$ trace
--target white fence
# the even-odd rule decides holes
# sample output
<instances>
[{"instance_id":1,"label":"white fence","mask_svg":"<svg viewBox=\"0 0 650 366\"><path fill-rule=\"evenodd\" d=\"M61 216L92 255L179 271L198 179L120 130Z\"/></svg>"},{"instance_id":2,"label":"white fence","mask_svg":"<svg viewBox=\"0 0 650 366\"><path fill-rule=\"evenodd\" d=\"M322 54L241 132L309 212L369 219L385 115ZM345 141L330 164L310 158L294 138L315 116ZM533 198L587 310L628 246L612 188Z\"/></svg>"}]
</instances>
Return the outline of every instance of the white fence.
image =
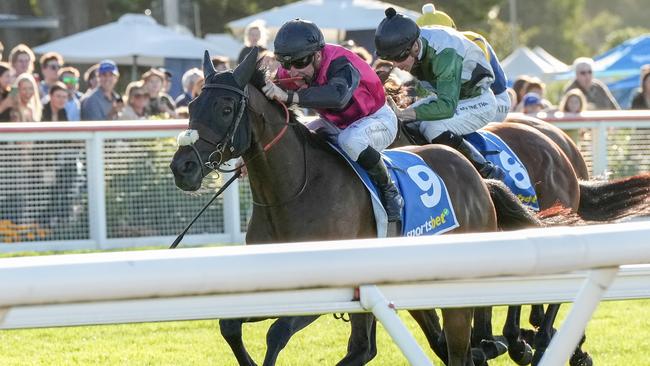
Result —
<instances>
[{"instance_id":1,"label":"white fence","mask_svg":"<svg viewBox=\"0 0 650 366\"><path fill-rule=\"evenodd\" d=\"M650 298L650 224L644 222L612 225L531 230L483 234L266 245L262 246L188 249L13 258L0 259L0 329L169 320L314 314L373 311L413 365L430 365L429 361L395 314L394 309L573 301L574 306L545 356L542 365L562 365L568 358L602 296L607 299ZM360 290L360 299L353 298L357 286ZM357 258L364 258L364 266L359 266Z\"/></svg>"},{"instance_id":2,"label":"white fence","mask_svg":"<svg viewBox=\"0 0 650 366\"><path fill-rule=\"evenodd\" d=\"M186 121L168 121L83 122L51 123L5 123L0 125L0 252L37 250L98 249L169 244L227 177L213 177L207 180L202 195L196 196L183 193L176 189L168 165L176 148L174 136L186 127ZM650 170L650 112L617 111L613 112L589 112L580 117L546 118L563 129L579 129L579 145L593 174L609 171L614 177L627 176ZM241 243L251 208L250 192L246 181L237 182L210 207L185 238L182 246L215 243Z\"/></svg>"}]
</instances>

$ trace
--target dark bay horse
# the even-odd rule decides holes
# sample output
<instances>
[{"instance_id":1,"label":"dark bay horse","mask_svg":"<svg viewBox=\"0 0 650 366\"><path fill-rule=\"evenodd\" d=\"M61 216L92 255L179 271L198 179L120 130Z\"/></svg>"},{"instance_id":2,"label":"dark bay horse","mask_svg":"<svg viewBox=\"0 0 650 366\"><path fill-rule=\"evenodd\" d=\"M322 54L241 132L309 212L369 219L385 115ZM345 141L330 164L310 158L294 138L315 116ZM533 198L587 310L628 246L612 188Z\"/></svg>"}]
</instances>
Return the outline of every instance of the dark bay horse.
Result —
<instances>
[{"instance_id":1,"label":"dark bay horse","mask_svg":"<svg viewBox=\"0 0 650 366\"><path fill-rule=\"evenodd\" d=\"M527 170L534 185L541 210L547 210L558 204L575 212L585 220L607 222L617 219L648 213L650 206L650 175L646 174L609 181L580 181L576 175L576 169L586 168L584 160L570 138L559 129L547 123L518 117L515 123L492 123L484 128L500 137L518 156ZM521 306L510 306L503 332L510 346L508 351L517 364L538 363L554 332L552 327L560 305L552 303L545 312L541 305L534 305L531 314L530 321L539 331L535 333L526 333L527 342L524 343L519 329ZM492 340L491 317L490 307L475 311L475 326L472 344L476 347L481 340ZM571 361L572 366L587 365L592 361L579 345ZM402 127L400 136L391 147L408 145L413 142ZM532 356L527 343L534 344L537 350ZM567 152L571 155L571 160L567 156Z\"/></svg>"},{"instance_id":2,"label":"dark bay horse","mask_svg":"<svg viewBox=\"0 0 650 366\"><path fill-rule=\"evenodd\" d=\"M203 178L210 173L210 167L218 168L229 159L242 156L248 171L254 206L246 237L247 244L366 238L376 237L376 227L369 196L355 174L343 159L324 144L322 139L309 131L292 117L286 119L281 106L269 101L259 90L264 84L264 75L255 66L257 52L253 51L234 71L216 73L206 52L204 60L205 84L202 93L189 105L190 121L186 136L193 136L190 142L180 146L171 163L176 185L187 192L199 189ZM443 146L416 146L407 149L422 157L441 177L446 184L460 225L454 232L488 232L497 230L497 213L490 194L502 194L496 209L502 212L501 222L509 214L513 221L536 222L521 205L512 194L498 184L486 184L467 160L456 152ZM473 365L469 347L472 316L472 309L444 309L442 313L447 365ZM339 365L363 365L374 357L374 319L371 314L350 314L352 330L347 353ZM315 320L317 316L280 317L271 327L267 335L267 351L263 365L273 365L292 335ZM220 321L221 332L233 351L240 365L255 365L242 341L242 323L257 319L229 319ZM412 313L434 348L439 342L440 331L435 312L417 311Z\"/></svg>"}]
</instances>

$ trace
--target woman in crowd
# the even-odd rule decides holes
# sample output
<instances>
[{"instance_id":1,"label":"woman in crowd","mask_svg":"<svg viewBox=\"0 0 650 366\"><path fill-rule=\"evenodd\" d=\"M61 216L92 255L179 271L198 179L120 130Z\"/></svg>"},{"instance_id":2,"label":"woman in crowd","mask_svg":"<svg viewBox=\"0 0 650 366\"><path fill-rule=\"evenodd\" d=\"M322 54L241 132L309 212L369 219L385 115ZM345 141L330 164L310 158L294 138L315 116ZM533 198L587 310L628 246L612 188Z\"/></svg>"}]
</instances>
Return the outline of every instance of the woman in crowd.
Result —
<instances>
[{"instance_id":1,"label":"woman in crowd","mask_svg":"<svg viewBox=\"0 0 650 366\"><path fill-rule=\"evenodd\" d=\"M264 21L256 20L248 25L245 29L244 34L244 42L245 46L240 52L237 62L238 64L242 62L245 57L252 49L257 47L261 53L266 50L266 45L268 37L268 32L265 26Z\"/></svg>"},{"instance_id":2,"label":"woman in crowd","mask_svg":"<svg viewBox=\"0 0 650 366\"><path fill-rule=\"evenodd\" d=\"M175 110L175 106L174 102L170 96L163 92L163 88L165 77L164 73L157 69L152 68L142 75L142 79L144 82L144 87L149 95L150 100L147 110L150 116L162 115L166 118L176 118Z\"/></svg>"},{"instance_id":3,"label":"woman in crowd","mask_svg":"<svg viewBox=\"0 0 650 366\"><path fill-rule=\"evenodd\" d=\"M18 75L12 87L17 91L15 92L11 92L9 97L14 99L14 100L11 110L11 122L37 122L41 121L42 107L38 93L38 87L33 77L30 73L24 73L19 75Z\"/></svg>"},{"instance_id":4,"label":"woman in crowd","mask_svg":"<svg viewBox=\"0 0 650 366\"><path fill-rule=\"evenodd\" d=\"M0 122L10 122L10 111L13 103L12 99L8 98L11 89L11 85L12 71L11 67L8 63L0 62Z\"/></svg>"},{"instance_id":5,"label":"woman in crowd","mask_svg":"<svg viewBox=\"0 0 650 366\"><path fill-rule=\"evenodd\" d=\"M650 109L650 65L644 65L641 70L641 88L635 95L632 100L631 109Z\"/></svg>"},{"instance_id":6,"label":"woman in crowd","mask_svg":"<svg viewBox=\"0 0 650 366\"><path fill-rule=\"evenodd\" d=\"M147 119L148 116L146 112L149 102L149 95L142 81L134 81L129 83L126 89L126 93L127 98L126 105L118 119L125 120L130 120Z\"/></svg>"},{"instance_id":7,"label":"woman in crowd","mask_svg":"<svg viewBox=\"0 0 650 366\"><path fill-rule=\"evenodd\" d=\"M50 86L48 91L49 97L49 101L44 106L41 121L68 121L67 114L65 107L68 97L68 91L66 85L59 81Z\"/></svg>"},{"instance_id":8,"label":"woman in crowd","mask_svg":"<svg viewBox=\"0 0 650 366\"><path fill-rule=\"evenodd\" d=\"M579 88L575 88L569 90L563 97L559 105L559 111L566 113L571 113L575 114L580 113L586 110L587 105L587 101L585 96Z\"/></svg>"}]
</instances>

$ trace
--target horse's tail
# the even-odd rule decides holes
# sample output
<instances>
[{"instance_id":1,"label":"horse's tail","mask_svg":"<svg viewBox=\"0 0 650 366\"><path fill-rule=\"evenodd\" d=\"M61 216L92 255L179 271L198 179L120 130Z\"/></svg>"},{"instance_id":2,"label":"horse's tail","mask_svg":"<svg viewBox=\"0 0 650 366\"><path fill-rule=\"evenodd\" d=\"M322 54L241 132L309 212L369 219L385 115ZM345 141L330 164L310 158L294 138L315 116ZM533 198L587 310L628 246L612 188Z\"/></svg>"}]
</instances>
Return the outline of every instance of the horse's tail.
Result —
<instances>
[{"instance_id":1,"label":"horse's tail","mask_svg":"<svg viewBox=\"0 0 650 366\"><path fill-rule=\"evenodd\" d=\"M485 180L497 214L497 224L500 230L504 231L538 227L562 226L571 225L583 225L587 223L580 217L569 209L558 205L552 207L539 213L535 214L533 210L521 203L520 201L503 182L496 180Z\"/></svg>"},{"instance_id":2,"label":"horse's tail","mask_svg":"<svg viewBox=\"0 0 650 366\"><path fill-rule=\"evenodd\" d=\"M588 220L604 222L610 221L627 217L640 216L650 214L650 173L643 174L611 181L582 181L579 183L580 189L580 199L578 213L583 219Z\"/></svg>"}]
</instances>

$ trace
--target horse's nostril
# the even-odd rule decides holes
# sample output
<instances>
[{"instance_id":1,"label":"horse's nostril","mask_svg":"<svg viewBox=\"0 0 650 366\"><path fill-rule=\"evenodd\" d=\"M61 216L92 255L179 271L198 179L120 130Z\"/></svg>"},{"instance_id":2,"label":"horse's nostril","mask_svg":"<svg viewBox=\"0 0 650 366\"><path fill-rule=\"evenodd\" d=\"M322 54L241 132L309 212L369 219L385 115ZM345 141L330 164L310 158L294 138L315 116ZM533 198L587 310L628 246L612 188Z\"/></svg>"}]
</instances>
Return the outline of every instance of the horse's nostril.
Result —
<instances>
[{"instance_id":1,"label":"horse's nostril","mask_svg":"<svg viewBox=\"0 0 650 366\"><path fill-rule=\"evenodd\" d=\"M181 168L181 172L184 173L191 173L195 168L196 170L196 163L192 161L185 161L182 166Z\"/></svg>"}]
</instances>

